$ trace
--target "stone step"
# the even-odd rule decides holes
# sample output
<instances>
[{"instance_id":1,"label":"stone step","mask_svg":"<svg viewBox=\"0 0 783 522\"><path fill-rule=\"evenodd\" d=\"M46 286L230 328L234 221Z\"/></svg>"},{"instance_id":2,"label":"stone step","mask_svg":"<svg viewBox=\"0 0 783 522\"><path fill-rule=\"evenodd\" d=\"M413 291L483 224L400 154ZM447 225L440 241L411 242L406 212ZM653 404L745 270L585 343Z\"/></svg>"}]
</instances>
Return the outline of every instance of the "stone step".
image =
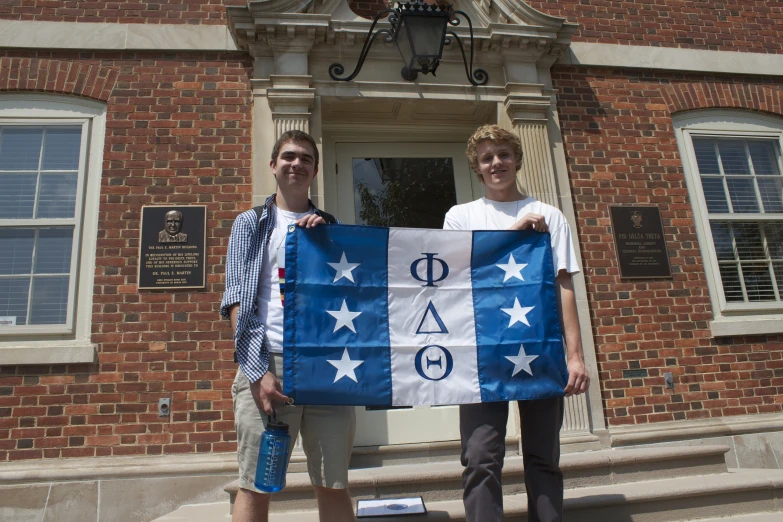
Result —
<instances>
[{"instance_id":1,"label":"stone step","mask_svg":"<svg viewBox=\"0 0 783 522\"><path fill-rule=\"evenodd\" d=\"M724 517L715 518L699 519L698 522L779 522L783 519L783 515L779 512L767 512L750 514L746 514ZM687 522L685 521L677 521L680 522Z\"/></svg>"},{"instance_id":2,"label":"stone step","mask_svg":"<svg viewBox=\"0 0 783 522\"><path fill-rule=\"evenodd\" d=\"M567 489L625 483L636 481L714 474L727 472L724 454L730 449L725 445L690 447L629 448L619 450L603 450L562 455L561 466L564 473L564 482ZM355 499L397 497L414 495L423 497L426 502L462 499L462 466L457 461L399 465L350 470L349 475L351 494ZM313 509L317 506L307 473L288 473L286 488L276 495L271 505L272 513ZM522 457L513 456L505 458L504 471L504 495L517 495L525 493ZM238 489L238 480L226 486L232 504Z\"/></svg>"},{"instance_id":3,"label":"stone step","mask_svg":"<svg viewBox=\"0 0 783 522\"><path fill-rule=\"evenodd\" d=\"M568 519L583 522L664 522L697 520L701 522L768 522L783 520L783 470L744 470L710 475L681 477L569 489L565 493L565 512ZM428 515L372 518L377 522L426 522L445 521L464 522L465 516L461 500L426 501ZM228 501L220 504L186 506L154 522L224 522L230 520ZM526 494L505 495L505 521L510 522L527 522ZM297 510L272 515L269 522L318 522L316 510Z\"/></svg>"}]
</instances>

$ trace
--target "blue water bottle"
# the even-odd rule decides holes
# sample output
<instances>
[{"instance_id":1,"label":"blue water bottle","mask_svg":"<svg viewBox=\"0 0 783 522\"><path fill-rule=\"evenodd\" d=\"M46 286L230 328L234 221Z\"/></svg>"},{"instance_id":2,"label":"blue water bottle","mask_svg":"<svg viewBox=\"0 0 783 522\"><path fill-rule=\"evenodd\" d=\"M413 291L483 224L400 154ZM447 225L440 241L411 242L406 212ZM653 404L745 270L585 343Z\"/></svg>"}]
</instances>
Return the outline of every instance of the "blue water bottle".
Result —
<instances>
[{"instance_id":1,"label":"blue water bottle","mask_svg":"<svg viewBox=\"0 0 783 522\"><path fill-rule=\"evenodd\" d=\"M268 418L268 423L261 439L255 479L255 487L264 492L269 493L277 492L283 489L285 484L288 456L291 440L289 433L289 426L282 422L278 422L275 416Z\"/></svg>"}]
</instances>

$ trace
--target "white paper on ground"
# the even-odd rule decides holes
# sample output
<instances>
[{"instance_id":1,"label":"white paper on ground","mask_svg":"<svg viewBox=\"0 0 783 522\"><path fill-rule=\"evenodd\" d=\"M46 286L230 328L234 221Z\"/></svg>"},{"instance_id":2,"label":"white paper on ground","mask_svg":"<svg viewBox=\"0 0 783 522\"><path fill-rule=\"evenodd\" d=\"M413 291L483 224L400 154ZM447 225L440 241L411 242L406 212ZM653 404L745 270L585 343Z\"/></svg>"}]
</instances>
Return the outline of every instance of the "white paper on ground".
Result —
<instances>
[{"instance_id":1,"label":"white paper on ground","mask_svg":"<svg viewBox=\"0 0 783 522\"><path fill-rule=\"evenodd\" d=\"M423 514L427 512L421 497L412 497L410 498L398 498L367 500L359 500L357 503L357 517L367 517L397 515L416 514Z\"/></svg>"}]
</instances>

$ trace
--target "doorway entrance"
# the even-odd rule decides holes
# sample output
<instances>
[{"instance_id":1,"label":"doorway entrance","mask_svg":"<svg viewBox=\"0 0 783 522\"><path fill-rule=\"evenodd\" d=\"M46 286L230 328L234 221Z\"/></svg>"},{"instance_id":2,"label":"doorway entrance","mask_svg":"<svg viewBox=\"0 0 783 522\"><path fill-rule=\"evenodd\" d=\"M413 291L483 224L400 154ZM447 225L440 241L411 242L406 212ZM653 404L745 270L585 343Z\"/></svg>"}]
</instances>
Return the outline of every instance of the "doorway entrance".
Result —
<instances>
[{"instance_id":1,"label":"doorway entrance","mask_svg":"<svg viewBox=\"0 0 783 522\"><path fill-rule=\"evenodd\" d=\"M464 151L465 143L335 143L335 151L337 167L338 217L345 223L378 226L416 228L442 228L445 213L454 205L469 202L483 195L482 185L471 172ZM355 446L374 446L459 440L458 406L417 406L407 408L373 409L357 406L357 426Z\"/></svg>"}]
</instances>

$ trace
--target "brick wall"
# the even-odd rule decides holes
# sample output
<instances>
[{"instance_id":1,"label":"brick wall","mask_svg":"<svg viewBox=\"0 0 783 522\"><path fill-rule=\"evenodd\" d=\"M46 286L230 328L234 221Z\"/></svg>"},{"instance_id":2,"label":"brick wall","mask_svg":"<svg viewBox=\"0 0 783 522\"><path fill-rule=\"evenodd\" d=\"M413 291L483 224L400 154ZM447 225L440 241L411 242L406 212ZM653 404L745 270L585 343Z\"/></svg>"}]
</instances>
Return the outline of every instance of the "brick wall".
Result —
<instances>
[{"instance_id":1,"label":"brick wall","mask_svg":"<svg viewBox=\"0 0 783 522\"><path fill-rule=\"evenodd\" d=\"M0 19L17 20L124 23L206 24L226 24L226 6L247 6L247 0L138 0L109 2L97 0L70 0L60 1L38 0L7 0L0 3Z\"/></svg>"},{"instance_id":2,"label":"brick wall","mask_svg":"<svg viewBox=\"0 0 783 522\"><path fill-rule=\"evenodd\" d=\"M783 81L744 79L603 69L557 68L552 78L559 92L558 103L576 212L605 409L609 425L632 424L783 411L783 335L712 339L708 325L712 312L691 207L671 119L673 112L700 108L729 107L783 115ZM613 204L657 205L661 210L672 271L672 280L621 282L615 256L608 207ZM623 370L647 369L648 378L623 378ZM665 390L662 372L674 373L676 389Z\"/></svg>"},{"instance_id":3,"label":"brick wall","mask_svg":"<svg viewBox=\"0 0 783 522\"><path fill-rule=\"evenodd\" d=\"M0 91L27 90L87 95L107 101L108 109L99 220L91 339L99 345L99 362L94 365L69 365L0 367L0 461L39 458L230 451L236 449L230 388L236 369L230 330L218 311L223 289L224 260L230 228L237 213L251 206L251 58L241 54L41 54L29 59L7 55L0 60ZM136 287L140 210L146 204L202 204L208 206L207 243L207 288L202 291L138 291ZM172 417L159 419L156 405L160 397L172 398ZM91 77L113 83L110 92L102 88L85 91Z\"/></svg>"},{"instance_id":4,"label":"brick wall","mask_svg":"<svg viewBox=\"0 0 783 522\"><path fill-rule=\"evenodd\" d=\"M735 2L713 2L686 0L626 0L622 1L602 0L525 0L528 5L544 13L559 17L581 25L573 41L583 41L667 47L697 48L702 49L767 53L783 53L783 3L754 0L742 0ZM386 2L378 0L371 1L349 0L352 10L363 17L373 18L378 11L385 8Z\"/></svg>"},{"instance_id":5,"label":"brick wall","mask_svg":"<svg viewBox=\"0 0 783 522\"><path fill-rule=\"evenodd\" d=\"M733 2L716 2L685 0L625 0L621 1L603 0L526 0L530 7L581 25L574 41L709 49L714 50L774 53L783 53L783 3L755 0L741 0Z\"/></svg>"},{"instance_id":6,"label":"brick wall","mask_svg":"<svg viewBox=\"0 0 783 522\"><path fill-rule=\"evenodd\" d=\"M347 0L352 11L358 15L370 19L374 19L378 12L387 9L388 3L383 0Z\"/></svg>"},{"instance_id":7,"label":"brick wall","mask_svg":"<svg viewBox=\"0 0 783 522\"><path fill-rule=\"evenodd\" d=\"M742 0L738 2L696 2L689 0L652 1L648 0L611 1L607 0L527 0L530 6L545 13L564 18L581 26L574 41L697 48L768 53L783 53L783 4L757 0ZM61 3L42 0L9 0L0 4L0 19L85 22L191 24L226 24L226 6L245 6L247 0L196 0L113 2L66 0ZM386 8L387 2L383 0L348 0L352 10L363 17L373 18L377 12Z\"/></svg>"}]
</instances>

